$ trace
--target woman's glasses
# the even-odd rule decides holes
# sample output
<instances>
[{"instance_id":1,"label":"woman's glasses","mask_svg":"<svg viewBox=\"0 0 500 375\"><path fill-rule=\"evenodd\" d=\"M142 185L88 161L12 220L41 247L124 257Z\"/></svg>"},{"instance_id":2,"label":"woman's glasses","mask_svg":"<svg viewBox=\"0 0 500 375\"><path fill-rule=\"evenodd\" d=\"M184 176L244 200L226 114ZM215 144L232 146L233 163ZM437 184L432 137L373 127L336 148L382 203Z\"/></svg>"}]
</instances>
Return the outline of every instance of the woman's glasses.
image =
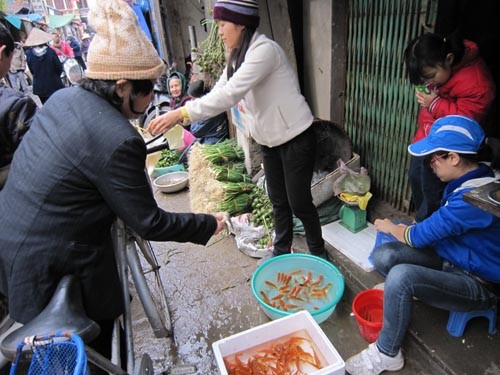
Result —
<instances>
[{"instance_id":1,"label":"woman's glasses","mask_svg":"<svg viewBox=\"0 0 500 375\"><path fill-rule=\"evenodd\" d=\"M429 156L428 161L430 165L432 165L439 160L444 159L446 159L449 155L448 151L444 153L435 153Z\"/></svg>"}]
</instances>

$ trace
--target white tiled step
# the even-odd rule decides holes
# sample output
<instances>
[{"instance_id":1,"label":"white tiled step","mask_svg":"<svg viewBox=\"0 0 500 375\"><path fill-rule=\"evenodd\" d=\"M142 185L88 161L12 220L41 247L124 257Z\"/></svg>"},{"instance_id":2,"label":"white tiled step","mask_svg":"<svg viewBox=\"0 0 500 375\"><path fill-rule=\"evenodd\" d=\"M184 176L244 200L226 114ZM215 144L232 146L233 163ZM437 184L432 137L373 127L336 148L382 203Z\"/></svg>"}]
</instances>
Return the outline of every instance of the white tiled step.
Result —
<instances>
[{"instance_id":1,"label":"white tiled step","mask_svg":"<svg viewBox=\"0 0 500 375\"><path fill-rule=\"evenodd\" d=\"M365 271L370 272L375 269L371 262L368 259L375 243L376 235L376 231L374 227L371 223L367 223L368 227L361 231L354 233L350 231L340 224L340 221L336 221L323 226L322 227L323 239L350 259L357 265Z\"/></svg>"}]
</instances>

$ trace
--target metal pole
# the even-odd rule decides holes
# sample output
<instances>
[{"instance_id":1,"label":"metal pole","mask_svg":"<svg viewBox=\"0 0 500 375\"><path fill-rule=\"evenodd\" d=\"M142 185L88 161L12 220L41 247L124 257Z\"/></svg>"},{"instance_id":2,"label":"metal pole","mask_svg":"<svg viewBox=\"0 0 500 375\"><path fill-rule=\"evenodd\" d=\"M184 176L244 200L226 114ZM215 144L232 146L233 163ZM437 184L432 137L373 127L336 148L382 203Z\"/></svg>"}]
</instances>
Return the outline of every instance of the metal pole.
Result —
<instances>
[{"instance_id":1,"label":"metal pole","mask_svg":"<svg viewBox=\"0 0 500 375\"><path fill-rule=\"evenodd\" d=\"M134 354L132 328L128 281L128 269L126 257L126 247L130 245L128 239L128 237L125 225L122 220L118 219L116 221L116 244L115 255L121 280L124 306L124 323L127 358L127 371L130 375L133 372L135 359Z\"/></svg>"},{"instance_id":2,"label":"metal pole","mask_svg":"<svg viewBox=\"0 0 500 375\"><path fill-rule=\"evenodd\" d=\"M190 42L191 50L192 51L197 48L197 39L195 27L193 25L189 25L188 27L189 33Z\"/></svg>"}]
</instances>

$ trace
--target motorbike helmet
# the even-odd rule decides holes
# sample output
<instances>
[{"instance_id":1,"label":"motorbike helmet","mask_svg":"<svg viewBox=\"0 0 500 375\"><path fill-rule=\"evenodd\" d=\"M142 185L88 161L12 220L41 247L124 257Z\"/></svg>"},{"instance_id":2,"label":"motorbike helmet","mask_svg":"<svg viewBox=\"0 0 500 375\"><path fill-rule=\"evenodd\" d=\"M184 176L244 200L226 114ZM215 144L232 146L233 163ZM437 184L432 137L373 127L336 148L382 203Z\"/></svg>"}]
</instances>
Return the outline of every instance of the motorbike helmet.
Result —
<instances>
[{"instance_id":1,"label":"motorbike helmet","mask_svg":"<svg viewBox=\"0 0 500 375\"><path fill-rule=\"evenodd\" d=\"M168 95L170 96L172 95L170 91L170 81L173 79L179 79L181 82L182 91L181 93L181 97L185 95L186 95L187 88L187 84L185 76L181 73L176 71L177 72L172 72L168 77L166 84L166 87Z\"/></svg>"}]
</instances>

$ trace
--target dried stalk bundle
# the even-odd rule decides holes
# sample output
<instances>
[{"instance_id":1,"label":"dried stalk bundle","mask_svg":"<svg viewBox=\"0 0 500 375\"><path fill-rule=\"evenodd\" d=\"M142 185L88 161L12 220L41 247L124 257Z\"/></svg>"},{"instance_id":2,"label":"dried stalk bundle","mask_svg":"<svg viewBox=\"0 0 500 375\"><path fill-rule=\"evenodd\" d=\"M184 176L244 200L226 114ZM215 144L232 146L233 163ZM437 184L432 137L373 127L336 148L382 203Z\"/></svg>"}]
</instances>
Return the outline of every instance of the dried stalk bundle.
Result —
<instances>
[{"instance_id":1,"label":"dried stalk bundle","mask_svg":"<svg viewBox=\"0 0 500 375\"><path fill-rule=\"evenodd\" d=\"M224 198L224 185L220 182L216 180L214 172L212 168L212 163L206 160L203 153L203 146L196 142L192 147L189 156L190 193L191 210L196 213L214 213L219 211L218 205Z\"/></svg>"}]
</instances>

